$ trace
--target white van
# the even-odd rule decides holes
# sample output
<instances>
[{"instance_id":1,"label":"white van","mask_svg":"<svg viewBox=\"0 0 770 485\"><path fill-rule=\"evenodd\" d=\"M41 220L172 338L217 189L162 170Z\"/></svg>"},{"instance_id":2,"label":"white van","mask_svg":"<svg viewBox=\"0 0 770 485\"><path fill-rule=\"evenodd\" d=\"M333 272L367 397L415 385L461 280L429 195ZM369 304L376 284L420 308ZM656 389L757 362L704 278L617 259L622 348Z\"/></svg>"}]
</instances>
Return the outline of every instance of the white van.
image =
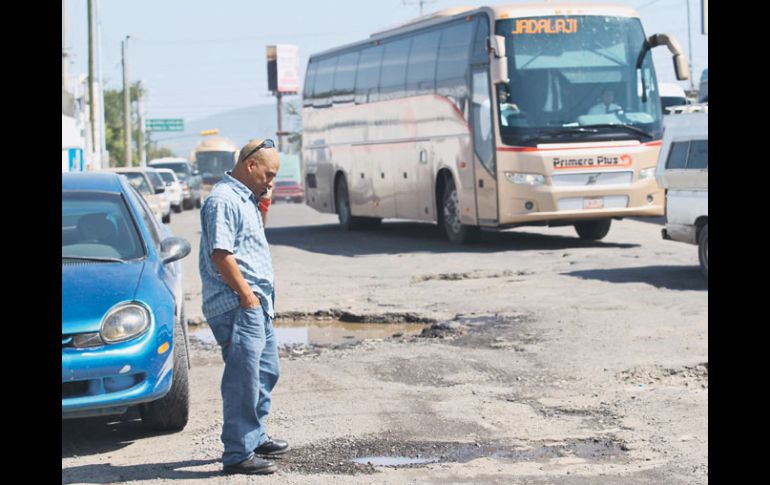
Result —
<instances>
[{"instance_id":1,"label":"white van","mask_svg":"<svg viewBox=\"0 0 770 485\"><path fill-rule=\"evenodd\" d=\"M700 104L675 109L672 115L665 117L663 143L656 169L656 178L659 184L666 192L666 224L662 232L662 238L697 245L701 270L708 278L708 106Z\"/></svg>"},{"instance_id":2,"label":"white van","mask_svg":"<svg viewBox=\"0 0 770 485\"><path fill-rule=\"evenodd\" d=\"M658 85L662 110L663 115L668 115L669 111L667 108L674 106L688 105L688 102L685 91L681 86L675 83L670 83L660 82Z\"/></svg>"}]
</instances>

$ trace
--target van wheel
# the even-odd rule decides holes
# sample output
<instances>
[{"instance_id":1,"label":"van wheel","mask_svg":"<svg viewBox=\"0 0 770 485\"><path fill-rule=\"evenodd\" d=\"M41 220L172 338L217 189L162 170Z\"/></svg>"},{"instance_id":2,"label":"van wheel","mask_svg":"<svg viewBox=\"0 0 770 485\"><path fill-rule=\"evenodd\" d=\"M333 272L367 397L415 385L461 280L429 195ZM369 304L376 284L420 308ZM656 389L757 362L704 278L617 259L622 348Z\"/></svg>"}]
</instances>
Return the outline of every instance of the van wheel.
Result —
<instances>
[{"instance_id":1,"label":"van wheel","mask_svg":"<svg viewBox=\"0 0 770 485\"><path fill-rule=\"evenodd\" d=\"M579 222L574 225L576 231L580 239L585 240L600 240L606 236L611 226L611 219L603 219L599 220Z\"/></svg>"},{"instance_id":2,"label":"van wheel","mask_svg":"<svg viewBox=\"0 0 770 485\"><path fill-rule=\"evenodd\" d=\"M195 203L195 207L200 209L202 206L202 196L199 196Z\"/></svg>"},{"instance_id":3,"label":"van wheel","mask_svg":"<svg viewBox=\"0 0 770 485\"><path fill-rule=\"evenodd\" d=\"M168 393L161 399L140 405L140 410L143 426L154 431L180 431L187 425L189 413L189 393L187 349L185 345L185 338L180 324L174 325L173 366L172 386Z\"/></svg>"},{"instance_id":4,"label":"van wheel","mask_svg":"<svg viewBox=\"0 0 770 485\"><path fill-rule=\"evenodd\" d=\"M171 219L171 214L169 211L169 214L165 216L162 217L162 222L165 223L170 223Z\"/></svg>"},{"instance_id":5,"label":"van wheel","mask_svg":"<svg viewBox=\"0 0 770 485\"><path fill-rule=\"evenodd\" d=\"M442 208L440 225L444 230L446 236L449 241L455 244L463 244L469 242L476 237L479 231L479 227L465 225L461 223L460 217L459 198L456 188L452 179L448 177L442 196Z\"/></svg>"},{"instance_id":6,"label":"van wheel","mask_svg":"<svg viewBox=\"0 0 770 485\"><path fill-rule=\"evenodd\" d=\"M699 233L698 242L699 259L701 272L708 278L708 224L705 224Z\"/></svg>"}]
</instances>

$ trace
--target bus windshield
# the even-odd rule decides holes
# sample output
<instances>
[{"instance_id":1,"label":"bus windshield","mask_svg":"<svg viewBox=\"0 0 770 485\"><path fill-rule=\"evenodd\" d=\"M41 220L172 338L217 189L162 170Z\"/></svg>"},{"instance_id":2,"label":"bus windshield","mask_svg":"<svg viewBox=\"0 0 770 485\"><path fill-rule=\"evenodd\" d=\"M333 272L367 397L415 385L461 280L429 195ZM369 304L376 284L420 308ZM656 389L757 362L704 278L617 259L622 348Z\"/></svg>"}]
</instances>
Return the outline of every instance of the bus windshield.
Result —
<instances>
[{"instance_id":1,"label":"bus windshield","mask_svg":"<svg viewBox=\"0 0 770 485\"><path fill-rule=\"evenodd\" d=\"M636 18L593 16L568 16L564 17L535 17L498 20L495 34L505 37L509 82L498 85L500 133L505 144L531 146L541 143L558 143L577 139L598 140L636 139L645 142L661 137L661 108L651 54L648 49L639 70L636 64L644 46L645 38L640 20Z\"/></svg>"},{"instance_id":2,"label":"bus windshield","mask_svg":"<svg viewBox=\"0 0 770 485\"><path fill-rule=\"evenodd\" d=\"M222 179L226 171L233 170L235 160L233 151L204 151L202 152L197 152L196 157L197 165L202 177L204 183L211 184L215 183Z\"/></svg>"}]
</instances>

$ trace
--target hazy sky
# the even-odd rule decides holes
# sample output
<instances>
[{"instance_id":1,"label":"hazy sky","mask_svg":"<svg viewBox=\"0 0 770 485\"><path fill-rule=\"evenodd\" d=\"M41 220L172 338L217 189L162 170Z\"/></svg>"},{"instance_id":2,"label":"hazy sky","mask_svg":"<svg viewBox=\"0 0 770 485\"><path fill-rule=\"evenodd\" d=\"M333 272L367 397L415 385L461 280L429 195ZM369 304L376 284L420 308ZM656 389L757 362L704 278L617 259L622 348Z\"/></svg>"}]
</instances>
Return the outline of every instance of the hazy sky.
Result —
<instances>
[{"instance_id":1,"label":"hazy sky","mask_svg":"<svg viewBox=\"0 0 770 485\"><path fill-rule=\"evenodd\" d=\"M274 102L267 89L265 46L271 44L294 44L299 46L302 76L310 54L366 38L373 32L419 16L418 0L337 0L333 2L302 0L257 1L253 0L93 0L98 9L101 32L101 59L104 82L107 88L120 89L122 85L121 56L121 41L129 34L129 77L131 81L141 80L150 93L142 108L148 118L182 118L192 120L231 109ZM640 14L646 35L662 32L674 34L689 59L687 0L621 0L614 2L635 7ZM87 73L87 0L64 0L66 4L66 43L71 56L67 72L71 75ZM692 44L693 78L696 87L702 70L708 66L708 36L701 34L701 0L689 0ZM657 47L653 58L660 81L674 82L673 63L666 47ZM424 4L424 14L454 6L526 3L513 1L481 3L444 0ZM690 82L679 82L685 89Z\"/></svg>"}]
</instances>

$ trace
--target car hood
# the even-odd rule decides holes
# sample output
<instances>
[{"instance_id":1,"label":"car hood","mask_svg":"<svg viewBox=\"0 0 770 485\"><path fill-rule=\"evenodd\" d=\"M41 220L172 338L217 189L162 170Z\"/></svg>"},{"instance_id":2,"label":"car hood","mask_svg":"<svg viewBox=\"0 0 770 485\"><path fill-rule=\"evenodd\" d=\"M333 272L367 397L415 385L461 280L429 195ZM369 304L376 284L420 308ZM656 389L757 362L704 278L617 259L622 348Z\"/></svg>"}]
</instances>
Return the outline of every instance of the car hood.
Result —
<instances>
[{"instance_id":1,"label":"car hood","mask_svg":"<svg viewBox=\"0 0 770 485\"><path fill-rule=\"evenodd\" d=\"M69 334L99 331L102 319L108 310L117 303L134 300L145 263L141 262L113 263L83 263L62 265L62 334Z\"/></svg>"}]
</instances>

